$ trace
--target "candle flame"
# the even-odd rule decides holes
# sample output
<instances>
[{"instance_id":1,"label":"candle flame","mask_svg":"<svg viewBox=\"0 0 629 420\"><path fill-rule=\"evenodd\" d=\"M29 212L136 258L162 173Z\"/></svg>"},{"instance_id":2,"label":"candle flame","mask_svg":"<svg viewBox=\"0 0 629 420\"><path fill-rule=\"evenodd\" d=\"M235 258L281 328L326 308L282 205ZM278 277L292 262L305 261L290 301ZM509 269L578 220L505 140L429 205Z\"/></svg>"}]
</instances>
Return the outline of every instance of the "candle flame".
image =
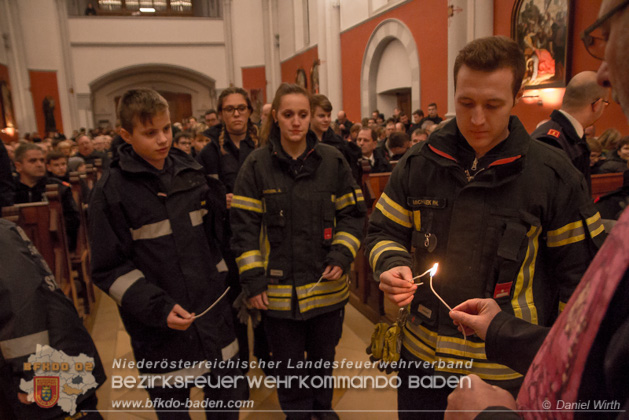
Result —
<instances>
[{"instance_id":1,"label":"candle flame","mask_svg":"<svg viewBox=\"0 0 629 420\"><path fill-rule=\"evenodd\" d=\"M438 265L440 265L437 263L436 262L430 271L430 275L431 277L435 276L436 273L438 269Z\"/></svg>"}]
</instances>

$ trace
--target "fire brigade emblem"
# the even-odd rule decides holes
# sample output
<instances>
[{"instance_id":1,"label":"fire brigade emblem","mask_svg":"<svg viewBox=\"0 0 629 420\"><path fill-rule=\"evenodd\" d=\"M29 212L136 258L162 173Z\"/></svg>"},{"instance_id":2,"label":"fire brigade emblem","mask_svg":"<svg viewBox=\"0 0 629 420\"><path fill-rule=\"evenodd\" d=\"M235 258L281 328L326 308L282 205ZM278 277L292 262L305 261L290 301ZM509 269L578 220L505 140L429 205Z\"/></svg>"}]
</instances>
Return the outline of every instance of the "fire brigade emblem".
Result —
<instances>
[{"instance_id":1,"label":"fire brigade emblem","mask_svg":"<svg viewBox=\"0 0 629 420\"><path fill-rule=\"evenodd\" d=\"M34 377L34 395L35 401L39 407L46 408L50 408L57 404L59 397L59 392L60 388L59 381L59 377L43 376Z\"/></svg>"}]
</instances>

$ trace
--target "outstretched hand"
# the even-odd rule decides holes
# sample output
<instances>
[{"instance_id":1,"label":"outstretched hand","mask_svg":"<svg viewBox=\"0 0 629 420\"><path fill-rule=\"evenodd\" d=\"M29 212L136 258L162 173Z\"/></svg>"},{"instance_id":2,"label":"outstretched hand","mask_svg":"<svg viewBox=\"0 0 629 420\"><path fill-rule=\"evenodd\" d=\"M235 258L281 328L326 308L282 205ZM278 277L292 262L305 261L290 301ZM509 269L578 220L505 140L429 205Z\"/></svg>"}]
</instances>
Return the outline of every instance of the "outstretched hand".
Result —
<instances>
[{"instance_id":1,"label":"outstretched hand","mask_svg":"<svg viewBox=\"0 0 629 420\"><path fill-rule=\"evenodd\" d=\"M453 308L449 315L453 319L454 324L458 326L459 331L463 332L467 335L471 335L474 333L483 340L485 340L488 328L491 322L494 318L501 310L498 304L492 299L479 299L478 298L468 300Z\"/></svg>"}]
</instances>

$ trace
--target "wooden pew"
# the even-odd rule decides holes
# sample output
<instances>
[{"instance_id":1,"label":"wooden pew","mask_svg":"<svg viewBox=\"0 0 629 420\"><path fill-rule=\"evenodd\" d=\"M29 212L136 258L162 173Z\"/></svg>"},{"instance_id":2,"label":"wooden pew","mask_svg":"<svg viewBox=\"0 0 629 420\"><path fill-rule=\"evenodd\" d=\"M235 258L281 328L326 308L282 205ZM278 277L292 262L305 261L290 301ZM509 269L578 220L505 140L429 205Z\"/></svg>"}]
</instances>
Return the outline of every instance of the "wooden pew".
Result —
<instances>
[{"instance_id":1,"label":"wooden pew","mask_svg":"<svg viewBox=\"0 0 629 420\"><path fill-rule=\"evenodd\" d=\"M88 206L87 197L84 196L85 192L83 188L83 183L87 182L87 175L73 171L70 175L70 180L73 196L79 208L80 220L80 225L77 237L77 246L75 250L71 255L71 259L72 269L78 274L78 279L82 282L84 289L83 297L86 315L90 313L95 303L96 298L93 284L91 280L89 265L90 263L90 253L87 223L87 212Z\"/></svg>"},{"instance_id":2,"label":"wooden pew","mask_svg":"<svg viewBox=\"0 0 629 420\"><path fill-rule=\"evenodd\" d=\"M620 173L600 174L596 174L591 176L592 186L592 198L595 199L610 192L614 191L622 187L623 183L623 174L621 171Z\"/></svg>"},{"instance_id":3,"label":"wooden pew","mask_svg":"<svg viewBox=\"0 0 629 420\"><path fill-rule=\"evenodd\" d=\"M69 249L61 200L59 193L59 186L56 184L48 184L46 187L46 197L49 203L50 211L50 232L55 252L55 265L56 269L54 273L58 283L65 294L71 298L80 316L85 314L84 308L80 305L72 270L71 258Z\"/></svg>"},{"instance_id":4,"label":"wooden pew","mask_svg":"<svg viewBox=\"0 0 629 420\"><path fill-rule=\"evenodd\" d=\"M81 315L81 310L75 288L72 275L63 216L57 190L59 186L55 185L45 194L49 201L19 204L11 207L5 207L1 209L2 217L19 225L33 243L46 262L54 276L57 283L67 296L71 298L77 310Z\"/></svg>"}]
</instances>

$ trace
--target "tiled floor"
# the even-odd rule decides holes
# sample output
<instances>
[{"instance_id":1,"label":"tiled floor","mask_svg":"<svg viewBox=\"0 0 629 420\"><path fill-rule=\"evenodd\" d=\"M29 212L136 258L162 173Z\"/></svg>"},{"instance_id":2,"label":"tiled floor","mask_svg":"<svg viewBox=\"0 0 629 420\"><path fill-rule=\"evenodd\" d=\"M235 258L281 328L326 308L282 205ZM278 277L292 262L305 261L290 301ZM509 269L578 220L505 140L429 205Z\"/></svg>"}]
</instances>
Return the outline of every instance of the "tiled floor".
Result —
<instances>
[{"instance_id":1,"label":"tiled floor","mask_svg":"<svg viewBox=\"0 0 629 420\"><path fill-rule=\"evenodd\" d=\"M133 401L147 401L148 395L143 389L112 389L111 375L137 375L137 369L112 368L114 359L122 359L133 360L129 338L119 317L115 304L108 296L101 294L92 330L92 334L108 376L108 380L98 391L99 409L106 420L129 419L156 419L155 413L151 410L142 411L138 409L131 411L113 410L112 401L120 400ZM388 386L382 389L366 388L335 389L333 407L342 419L396 419L396 391ZM346 314L342 339L336 349L336 358L339 362L344 359L348 362L365 362L369 360L365 352L370 339L374 325L349 304L346 308ZM241 410L240 419L255 420L283 419L275 390L262 387L250 389L250 397L253 402L253 409ZM335 370L335 376L342 375L352 377L382 377L380 381L390 377L374 368L340 368ZM201 420L206 418L202 411L191 411L191 418ZM194 389L191 398L201 400L202 392L198 389ZM261 369L254 369L249 372L250 376L263 376ZM353 383L358 384L356 378Z\"/></svg>"}]
</instances>

